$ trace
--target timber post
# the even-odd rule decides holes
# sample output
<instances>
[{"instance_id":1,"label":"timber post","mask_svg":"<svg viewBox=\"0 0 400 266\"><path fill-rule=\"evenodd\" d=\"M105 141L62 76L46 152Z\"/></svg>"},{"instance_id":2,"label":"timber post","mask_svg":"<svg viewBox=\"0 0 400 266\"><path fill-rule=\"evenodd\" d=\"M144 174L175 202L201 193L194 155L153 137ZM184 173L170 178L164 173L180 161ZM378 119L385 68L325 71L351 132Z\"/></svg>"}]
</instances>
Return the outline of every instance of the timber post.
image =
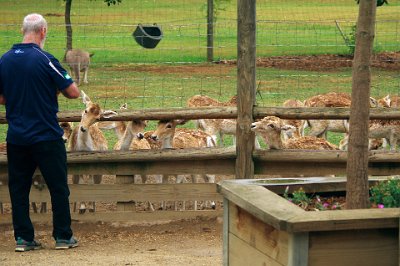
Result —
<instances>
[{"instance_id":1,"label":"timber post","mask_svg":"<svg viewBox=\"0 0 400 266\"><path fill-rule=\"evenodd\" d=\"M236 178L241 179L245 178L248 179L254 177L254 163L252 157L252 152L254 148L255 134L250 130L253 119L253 111L255 103L256 73L256 0L238 0L237 9L238 22L237 29L238 38L237 57L237 92L238 100L236 138L237 138L236 151L237 155L236 162Z\"/></svg>"}]
</instances>

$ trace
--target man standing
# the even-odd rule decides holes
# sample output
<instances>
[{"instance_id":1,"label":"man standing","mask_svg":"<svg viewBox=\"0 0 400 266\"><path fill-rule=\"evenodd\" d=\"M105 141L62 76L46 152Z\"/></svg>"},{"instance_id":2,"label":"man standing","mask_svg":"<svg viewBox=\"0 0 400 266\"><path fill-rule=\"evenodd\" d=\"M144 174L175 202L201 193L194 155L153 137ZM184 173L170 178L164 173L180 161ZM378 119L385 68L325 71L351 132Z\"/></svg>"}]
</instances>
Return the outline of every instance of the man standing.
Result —
<instances>
[{"instance_id":1,"label":"man standing","mask_svg":"<svg viewBox=\"0 0 400 266\"><path fill-rule=\"evenodd\" d=\"M16 246L15 251L25 251L39 249L43 246L34 239L34 230L29 213L29 195L32 183L32 176L38 166L49 189L51 197L53 217L53 236L56 242L55 249L65 249L78 246L78 242L73 236L71 228L71 219L69 201L70 192L67 183L67 170L65 145L62 139L63 132L57 121L58 103L57 97L60 91L67 99L79 98L79 89L56 58L43 50L47 32L47 22L40 14L29 14L24 18L22 27L23 39L22 43L16 44L0 58L0 104L6 104L6 117L8 122L7 147L9 190L12 206L12 216Z\"/></svg>"}]
</instances>

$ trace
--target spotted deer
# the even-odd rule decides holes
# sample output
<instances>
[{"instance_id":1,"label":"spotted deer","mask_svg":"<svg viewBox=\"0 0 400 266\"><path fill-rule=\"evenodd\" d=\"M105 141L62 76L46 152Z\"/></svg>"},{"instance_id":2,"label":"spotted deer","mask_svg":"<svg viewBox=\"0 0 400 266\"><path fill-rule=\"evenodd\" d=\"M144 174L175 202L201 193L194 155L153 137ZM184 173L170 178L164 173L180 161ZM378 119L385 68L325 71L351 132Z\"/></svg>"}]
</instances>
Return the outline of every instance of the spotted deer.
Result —
<instances>
[{"instance_id":1,"label":"spotted deer","mask_svg":"<svg viewBox=\"0 0 400 266\"><path fill-rule=\"evenodd\" d=\"M116 135L118 140L121 140L125 132L127 126L125 122L126 121L99 121L98 124L99 129L104 130L113 130ZM121 105L119 109L122 111L125 110L127 110L128 106L127 103L125 103Z\"/></svg>"},{"instance_id":2,"label":"spotted deer","mask_svg":"<svg viewBox=\"0 0 400 266\"><path fill-rule=\"evenodd\" d=\"M386 148L388 142L391 150L395 149L400 129L399 128L399 121L389 120L369 120L369 140L368 149L373 150L381 148ZM381 98L376 101L376 106L386 108L391 107L395 104L392 100L392 98L388 95L382 98ZM342 150L347 150L348 146L348 133L347 131L344 137L340 142L338 147ZM349 122L345 119L344 124L347 129L349 129ZM373 102L371 99L371 108Z\"/></svg>"},{"instance_id":3,"label":"spotted deer","mask_svg":"<svg viewBox=\"0 0 400 266\"><path fill-rule=\"evenodd\" d=\"M313 120L304 120L302 128L303 136L305 128L309 127L311 128L308 135L312 136L321 137L326 139L328 131L334 132L343 133L347 134L349 130L347 120ZM332 92L325 94L317 95L305 100L305 107L350 107L351 103L351 96L346 93L341 93ZM379 101L372 97L370 97L370 107L373 108L382 106L382 102Z\"/></svg>"},{"instance_id":4,"label":"spotted deer","mask_svg":"<svg viewBox=\"0 0 400 266\"><path fill-rule=\"evenodd\" d=\"M72 132L68 146L69 151L104 151L108 150L108 143L102 132L98 127L97 121L98 122L100 118L109 118L118 114L116 112L109 110L102 110L97 103L93 103L87 95L81 90L81 97L85 108L82 114L80 123L76 126ZM102 175L89 175L89 184L100 184L102 179ZM74 184L78 184L83 183L83 175L73 175L72 180ZM80 205L80 213L86 212L86 205L82 202ZM91 211L95 211L95 205L93 201Z\"/></svg>"},{"instance_id":5,"label":"spotted deer","mask_svg":"<svg viewBox=\"0 0 400 266\"><path fill-rule=\"evenodd\" d=\"M212 137L208 134L200 130L182 129L177 130L176 127L178 125L182 125L187 122L183 120L159 120L157 127L151 136L154 141L159 141L161 144L161 149L167 149L176 148L180 149L185 148L196 148L215 147L216 145ZM215 183L215 175L209 175L207 174L202 176L205 182L211 183ZM176 175L176 183L183 183L187 175ZM196 184L198 175L197 175L191 175L191 181ZM212 202L210 207L215 208L215 204L216 203ZM197 210L197 203L195 200L195 210Z\"/></svg>"},{"instance_id":6,"label":"spotted deer","mask_svg":"<svg viewBox=\"0 0 400 266\"><path fill-rule=\"evenodd\" d=\"M369 125L368 138L369 136L369 150L376 149L380 147L386 148L386 143L388 143L391 151L395 151L397 147L397 143L400 138L400 120L370 120ZM339 148L346 150L348 146L348 134L340 142ZM383 143L379 146L377 146L377 143Z\"/></svg>"},{"instance_id":7,"label":"spotted deer","mask_svg":"<svg viewBox=\"0 0 400 266\"><path fill-rule=\"evenodd\" d=\"M400 97L395 95L396 96L390 96L390 101L389 99L390 105L390 107L394 107L396 108L400 107Z\"/></svg>"},{"instance_id":8,"label":"spotted deer","mask_svg":"<svg viewBox=\"0 0 400 266\"><path fill-rule=\"evenodd\" d=\"M149 144L145 139L144 141L144 130L147 125L147 121L143 120L141 120L133 119L126 124L126 128L124 133L121 139L117 141L117 142L114 146L114 150L122 150L124 151L138 149L151 149L150 145Z\"/></svg>"},{"instance_id":9,"label":"spotted deer","mask_svg":"<svg viewBox=\"0 0 400 266\"><path fill-rule=\"evenodd\" d=\"M59 124L61 128L62 128L64 133L63 132L62 140L63 138L64 143L68 143L68 141L72 133L73 127L73 122L60 122Z\"/></svg>"},{"instance_id":10,"label":"spotted deer","mask_svg":"<svg viewBox=\"0 0 400 266\"><path fill-rule=\"evenodd\" d=\"M273 116L267 116L261 120L251 124L251 130L262 137L268 146L269 149L295 149L318 150L338 150L338 147L335 145L322 138L318 138L314 136L305 136L297 138L290 138L285 141L282 137L282 130L293 130L294 127L290 125L285 125L280 118Z\"/></svg>"},{"instance_id":11,"label":"spotted deer","mask_svg":"<svg viewBox=\"0 0 400 266\"><path fill-rule=\"evenodd\" d=\"M283 124L288 125L295 127L293 134L286 134L290 131L284 131L283 134L284 139L289 139L287 138L293 137L297 138L301 136L302 136L302 120L290 119L283 119L282 122ZM283 103L283 107L293 107L291 108L298 107L304 107L304 103L299 100L293 99L288 99Z\"/></svg>"},{"instance_id":12,"label":"spotted deer","mask_svg":"<svg viewBox=\"0 0 400 266\"><path fill-rule=\"evenodd\" d=\"M201 129L212 137L215 143L218 143L219 146L223 146L224 142L224 135L233 135L233 143L235 144L236 129L237 125L236 119L200 119L196 121L197 128ZM208 96L204 95L195 95L188 99L187 104L188 107L218 106L237 106L237 95L233 96L229 101L225 102L221 102L217 100L213 99ZM258 149L260 147L259 143L257 139L255 139L255 144Z\"/></svg>"},{"instance_id":13,"label":"spotted deer","mask_svg":"<svg viewBox=\"0 0 400 266\"><path fill-rule=\"evenodd\" d=\"M114 146L114 150L120 150L124 151L131 150L145 150L152 149L151 145L145 138L144 134L144 130L147 125L147 121L135 119L130 121L126 125L126 129L122 137ZM139 183L139 182L143 184L147 182L147 179L153 177L157 183L162 183L162 175L134 175L134 183ZM148 208L154 212L154 207L152 203L148 201Z\"/></svg>"}]
</instances>

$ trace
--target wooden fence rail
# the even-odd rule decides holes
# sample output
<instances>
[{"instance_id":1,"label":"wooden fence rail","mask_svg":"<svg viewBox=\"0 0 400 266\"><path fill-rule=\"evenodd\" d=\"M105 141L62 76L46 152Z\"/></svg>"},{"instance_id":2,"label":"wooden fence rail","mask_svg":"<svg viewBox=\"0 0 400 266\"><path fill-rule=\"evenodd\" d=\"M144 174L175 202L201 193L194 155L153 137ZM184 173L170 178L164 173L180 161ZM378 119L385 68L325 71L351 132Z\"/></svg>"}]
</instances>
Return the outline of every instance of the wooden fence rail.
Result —
<instances>
[{"instance_id":1,"label":"wooden fence rail","mask_svg":"<svg viewBox=\"0 0 400 266\"><path fill-rule=\"evenodd\" d=\"M235 165L236 151L231 148L205 148L201 149L157 150L119 151L93 152L67 152L69 174L99 174L128 175L139 174L143 175L154 174L218 174L229 175L235 173ZM347 151L316 151L294 150L256 150L252 153L255 164L255 175L282 175L286 176L295 175L345 175L347 156ZM369 156L369 174L378 176L400 174L400 153L384 151L370 151ZM7 175L7 159L5 153L0 153L0 175Z\"/></svg>"},{"instance_id":2,"label":"wooden fence rail","mask_svg":"<svg viewBox=\"0 0 400 266\"><path fill-rule=\"evenodd\" d=\"M212 174L235 175L235 168L236 150L231 148L205 148L203 149L160 150L136 151L76 152L68 152L68 169L70 174L105 174L116 175L151 174ZM149 201L154 202L165 200L176 201L212 200L221 201L221 196L217 193L216 184L189 184L128 184L70 185L71 194L70 201L131 202ZM253 154L255 175L309 176L332 175L330 174L345 175L346 169L347 151L311 151L289 150L255 150ZM222 214L221 210L215 211L206 210L198 211L187 211L137 212L116 210L118 211L89 213L82 215L75 213L71 214L74 220L85 221L119 221L146 222L199 217L216 217ZM400 153L390 152L374 151L369 153L369 174L377 176L395 175L400 173ZM49 202L50 198L47 189L40 190L33 186L30 199L34 202ZM5 153L0 153L0 180L7 181L7 159ZM9 203L8 187L0 184L0 202ZM51 221L51 214L32 214L32 221ZM12 220L8 213L0 216L0 223L8 223Z\"/></svg>"},{"instance_id":3,"label":"wooden fence rail","mask_svg":"<svg viewBox=\"0 0 400 266\"><path fill-rule=\"evenodd\" d=\"M237 107L201 107L199 108L179 108L157 109L132 110L126 111L117 110L118 115L108 119L102 118L101 121L127 121L133 119L159 120L164 119L196 119L203 118L214 119L237 118ZM349 119L350 108L325 108L320 107L306 108L263 107L254 107L253 118L261 118L271 115L289 119ZM370 111L370 119L380 119L384 120L393 119L400 119L400 109L396 108L372 108ZM68 122L78 122L81 118L81 110L77 111L61 111L58 115L60 122L70 121ZM0 112L0 124L6 124L5 112Z\"/></svg>"}]
</instances>

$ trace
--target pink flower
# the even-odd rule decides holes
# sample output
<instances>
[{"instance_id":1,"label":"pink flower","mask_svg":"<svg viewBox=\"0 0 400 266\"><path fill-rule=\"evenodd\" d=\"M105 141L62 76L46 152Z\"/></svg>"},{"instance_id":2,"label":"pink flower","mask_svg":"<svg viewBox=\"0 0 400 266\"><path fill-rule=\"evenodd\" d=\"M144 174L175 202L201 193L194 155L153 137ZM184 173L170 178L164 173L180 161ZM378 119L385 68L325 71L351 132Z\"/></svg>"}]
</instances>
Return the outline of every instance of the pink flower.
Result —
<instances>
[{"instance_id":1,"label":"pink flower","mask_svg":"<svg viewBox=\"0 0 400 266\"><path fill-rule=\"evenodd\" d=\"M326 203L323 204L324 209L325 208L329 207L329 203L324 202Z\"/></svg>"},{"instance_id":2,"label":"pink flower","mask_svg":"<svg viewBox=\"0 0 400 266\"><path fill-rule=\"evenodd\" d=\"M337 207L338 206L334 205L333 204L332 209L336 209Z\"/></svg>"},{"instance_id":3,"label":"pink flower","mask_svg":"<svg viewBox=\"0 0 400 266\"><path fill-rule=\"evenodd\" d=\"M380 209L383 209L384 207L384 205L383 204L379 204L376 206Z\"/></svg>"}]
</instances>

